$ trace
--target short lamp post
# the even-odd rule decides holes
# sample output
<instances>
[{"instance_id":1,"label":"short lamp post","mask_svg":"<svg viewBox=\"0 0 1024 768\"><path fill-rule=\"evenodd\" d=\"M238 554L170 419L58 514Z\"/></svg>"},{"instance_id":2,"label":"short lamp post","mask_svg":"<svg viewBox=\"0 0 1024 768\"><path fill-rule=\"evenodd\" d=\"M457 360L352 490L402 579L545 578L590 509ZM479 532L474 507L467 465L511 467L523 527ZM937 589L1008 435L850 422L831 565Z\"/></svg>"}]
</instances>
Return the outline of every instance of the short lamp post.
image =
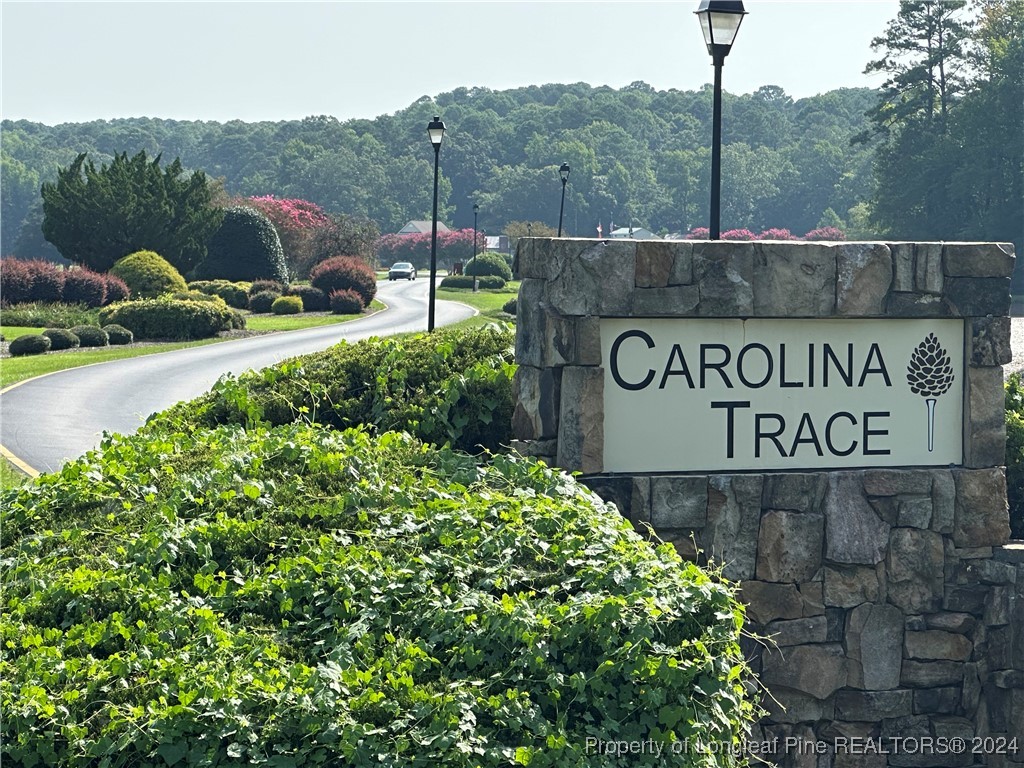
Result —
<instances>
[{"instance_id":1,"label":"short lamp post","mask_svg":"<svg viewBox=\"0 0 1024 768\"><path fill-rule=\"evenodd\" d=\"M725 58L730 51L745 13L742 0L701 0L697 12L707 49L713 60L714 72L712 152L711 164L710 239L720 240L721 154L721 73Z\"/></svg>"},{"instance_id":2,"label":"short lamp post","mask_svg":"<svg viewBox=\"0 0 1024 768\"><path fill-rule=\"evenodd\" d=\"M564 209L565 194L567 182L570 172L570 167L567 163L563 163L559 169L559 175L561 180L562 188L558 230L558 237L562 237L562 229Z\"/></svg>"},{"instance_id":3,"label":"short lamp post","mask_svg":"<svg viewBox=\"0 0 1024 768\"><path fill-rule=\"evenodd\" d=\"M436 255L438 211L439 154L443 137L446 130L445 124L436 115L434 120L428 124L427 129L429 138L435 154L433 190L432 229L428 315L428 332L433 332L435 324L436 273L437 269Z\"/></svg>"},{"instance_id":4,"label":"short lamp post","mask_svg":"<svg viewBox=\"0 0 1024 768\"><path fill-rule=\"evenodd\" d=\"M473 208L474 219L473 236L473 255L470 264L474 264L477 252L477 224L479 208L479 205L474 203ZM475 293L478 289L478 280L474 271L473 276L473 289Z\"/></svg>"}]
</instances>

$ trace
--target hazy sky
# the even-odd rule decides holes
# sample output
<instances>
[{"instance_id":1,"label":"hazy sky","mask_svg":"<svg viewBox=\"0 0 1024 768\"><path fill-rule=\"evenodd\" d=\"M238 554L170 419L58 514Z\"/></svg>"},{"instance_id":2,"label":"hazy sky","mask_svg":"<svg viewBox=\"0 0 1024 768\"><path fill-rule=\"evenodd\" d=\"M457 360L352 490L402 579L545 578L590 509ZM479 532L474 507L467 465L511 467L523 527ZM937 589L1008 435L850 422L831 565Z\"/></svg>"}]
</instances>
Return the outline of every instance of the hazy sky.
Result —
<instances>
[{"instance_id":1,"label":"hazy sky","mask_svg":"<svg viewBox=\"0 0 1024 768\"><path fill-rule=\"evenodd\" d=\"M659 89L693 90L712 80L712 68L694 14L698 0L663 2L502 2L498 0L393 2L57 2L0 0L2 35L0 117L54 123L141 116L209 120L279 120L326 114L342 120L396 112L424 95L433 96L460 86L500 89L532 84L581 82L619 87L640 79ZM870 42L897 13L898 0L746 0L748 12L723 73L724 89L745 94L765 84L777 85L796 98L840 87L877 86L881 80L861 74L871 56Z\"/></svg>"}]
</instances>

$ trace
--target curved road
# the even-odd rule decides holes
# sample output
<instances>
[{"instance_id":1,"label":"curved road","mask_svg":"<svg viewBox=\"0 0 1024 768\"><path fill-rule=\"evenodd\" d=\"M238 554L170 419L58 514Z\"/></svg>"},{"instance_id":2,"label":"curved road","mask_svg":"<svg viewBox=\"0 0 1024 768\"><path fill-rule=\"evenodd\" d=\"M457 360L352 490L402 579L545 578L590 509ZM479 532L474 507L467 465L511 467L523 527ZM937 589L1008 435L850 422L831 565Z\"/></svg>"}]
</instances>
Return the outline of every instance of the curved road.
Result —
<instances>
[{"instance_id":1,"label":"curved road","mask_svg":"<svg viewBox=\"0 0 1024 768\"><path fill-rule=\"evenodd\" d=\"M104 431L128 434L139 428L150 414L208 391L221 375L266 367L287 358L322 350L344 339L351 341L378 336L426 329L426 301L428 281L379 283L378 298L387 304L389 309L352 322L260 336L66 370L15 385L0 396L0 445L22 462L39 472L56 471L65 461L98 446ZM436 325L450 324L475 314L475 310L459 303L439 301L436 305Z\"/></svg>"}]
</instances>

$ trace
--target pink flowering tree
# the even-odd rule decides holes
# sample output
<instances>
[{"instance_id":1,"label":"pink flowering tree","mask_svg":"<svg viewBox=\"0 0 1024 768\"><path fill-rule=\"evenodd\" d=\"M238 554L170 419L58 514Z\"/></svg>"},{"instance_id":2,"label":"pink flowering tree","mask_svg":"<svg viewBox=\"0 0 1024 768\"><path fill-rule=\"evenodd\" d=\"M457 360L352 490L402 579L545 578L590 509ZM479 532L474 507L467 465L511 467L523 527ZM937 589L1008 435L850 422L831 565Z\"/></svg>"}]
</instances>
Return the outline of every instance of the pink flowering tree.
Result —
<instances>
[{"instance_id":1,"label":"pink flowering tree","mask_svg":"<svg viewBox=\"0 0 1024 768\"><path fill-rule=\"evenodd\" d=\"M758 240L798 240L798 238L791 233L791 231L785 228L770 228L761 232L757 237Z\"/></svg>"},{"instance_id":2,"label":"pink flowering tree","mask_svg":"<svg viewBox=\"0 0 1024 768\"><path fill-rule=\"evenodd\" d=\"M757 237L754 233L747 229L743 228L744 229L735 229L727 231L721 234L721 239L725 240L740 241L752 241L757 239Z\"/></svg>"},{"instance_id":3,"label":"pink flowering tree","mask_svg":"<svg viewBox=\"0 0 1024 768\"><path fill-rule=\"evenodd\" d=\"M314 260L312 249L314 237L318 231L331 226L331 220L319 205L300 199L282 199L269 195L246 198L235 203L256 208L271 221L280 239L290 274L305 275Z\"/></svg>"},{"instance_id":4,"label":"pink flowering tree","mask_svg":"<svg viewBox=\"0 0 1024 768\"><path fill-rule=\"evenodd\" d=\"M430 261L431 233L407 235L388 234L380 238L377 243L377 260L383 266L388 266L394 262L403 261L410 262L419 269L428 269ZM473 255L473 229L463 229L446 232L439 232L437 236L437 259L438 267L448 269L456 262L466 263ZM478 233L477 253L482 250L483 236Z\"/></svg>"},{"instance_id":5,"label":"pink flowering tree","mask_svg":"<svg viewBox=\"0 0 1024 768\"><path fill-rule=\"evenodd\" d=\"M705 240L709 239L710 231L708 227L698 227L692 229L685 237L684 239L691 240Z\"/></svg>"},{"instance_id":6,"label":"pink flowering tree","mask_svg":"<svg viewBox=\"0 0 1024 768\"><path fill-rule=\"evenodd\" d=\"M845 241L845 235L839 228L828 226L815 229L807 233L803 239L809 241Z\"/></svg>"}]
</instances>

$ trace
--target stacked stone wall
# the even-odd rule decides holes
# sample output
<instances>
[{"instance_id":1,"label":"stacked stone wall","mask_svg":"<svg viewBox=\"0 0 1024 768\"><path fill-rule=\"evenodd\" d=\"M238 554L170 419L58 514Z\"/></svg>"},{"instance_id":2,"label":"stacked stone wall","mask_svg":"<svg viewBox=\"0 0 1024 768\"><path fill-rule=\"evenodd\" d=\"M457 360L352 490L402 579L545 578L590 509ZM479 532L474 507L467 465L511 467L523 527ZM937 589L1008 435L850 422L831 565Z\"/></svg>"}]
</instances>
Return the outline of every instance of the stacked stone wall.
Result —
<instances>
[{"instance_id":1,"label":"stacked stone wall","mask_svg":"<svg viewBox=\"0 0 1024 768\"><path fill-rule=\"evenodd\" d=\"M1004 468L1003 364L1010 362L1009 284L1014 258L1008 245L961 243L766 243L558 240L520 240L515 271L522 282L518 303L515 447L567 470L583 472L584 480L635 524L676 545L683 557L711 560L742 587L750 629L771 642L749 642L752 663L767 691L766 715L751 738L764 743L813 745L777 751L773 761L786 765L845 766L1024 766L1024 544L1009 541ZM603 381L600 327L601 317L798 318L963 318L965 322L964 457L960 466L758 473L611 474L603 471ZM875 745L883 750L840 748L835 745Z\"/></svg>"}]
</instances>

